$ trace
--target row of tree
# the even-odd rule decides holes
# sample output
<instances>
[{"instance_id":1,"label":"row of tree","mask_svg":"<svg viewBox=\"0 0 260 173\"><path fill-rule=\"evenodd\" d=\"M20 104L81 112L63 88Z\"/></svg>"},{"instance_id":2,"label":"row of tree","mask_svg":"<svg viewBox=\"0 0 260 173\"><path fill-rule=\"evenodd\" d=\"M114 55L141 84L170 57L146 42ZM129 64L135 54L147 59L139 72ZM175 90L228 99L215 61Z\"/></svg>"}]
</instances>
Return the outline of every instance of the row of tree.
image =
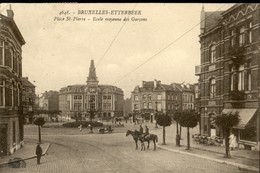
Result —
<instances>
[{"instance_id":1,"label":"row of tree","mask_svg":"<svg viewBox=\"0 0 260 173\"><path fill-rule=\"evenodd\" d=\"M192 128L196 127L199 122L200 125L200 115L199 113L192 110L185 110L187 111L182 111L176 112L173 118L176 123L176 146L180 146L179 140L180 140L179 128L178 126L186 127L187 129L187 149L190 149L190 131L189 133L190 128ZM229 145L229 136L231 128L239 124L240 120L238 112L230 112L226 113L223 113L215 118L215 124L223 130L225 138L225 157L230 158ZM163 127L163 144L165 144L165 127L171 125L172 119L169 115L163 114L159 115L161 116L157 116L156 121L159 125Z\"/></svg>"}]
</instances>

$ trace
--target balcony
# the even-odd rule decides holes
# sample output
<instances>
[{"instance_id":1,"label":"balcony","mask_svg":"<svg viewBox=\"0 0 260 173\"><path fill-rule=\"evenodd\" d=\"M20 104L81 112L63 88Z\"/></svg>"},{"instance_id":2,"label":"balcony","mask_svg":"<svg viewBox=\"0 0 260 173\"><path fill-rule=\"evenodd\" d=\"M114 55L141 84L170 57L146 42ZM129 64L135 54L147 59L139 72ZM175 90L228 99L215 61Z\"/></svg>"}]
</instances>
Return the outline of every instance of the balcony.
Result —
<instances>
[{"instance_id":1,"label":"balcony","mask_svg":"<svg viewBox=\"0 0 260 173\"><path fill-rule=\"evenodd\" d=\"M244 53L245 55L246 49L244 46L244 44L238 44L236 45L235 45L231 47L230 46L229 52L229 56L231 56L234 61L239 61L239 60L243 55Z\"/></svg>"},{"instance_id":2,"label":"balcony","mask_svg":"<svg viewBox=\"0 0 260 173\"><path fill-rule=\"evenodd\" d=\"M244 92L245 91L231 91L230 94L230 100L244 100L245 95Z\"/></svg>"},{"instance_id":3,"label":"balcony","mask_svg":"<svg viewBox=\"0 0 260 173\"><path fill-rule=\"evenodd\" d=\"M201 71L201 67L202 66L198 65L196 66L195 67L195 75L198 75L196 76L200 75Z\"/></svg>"}]
</instances>

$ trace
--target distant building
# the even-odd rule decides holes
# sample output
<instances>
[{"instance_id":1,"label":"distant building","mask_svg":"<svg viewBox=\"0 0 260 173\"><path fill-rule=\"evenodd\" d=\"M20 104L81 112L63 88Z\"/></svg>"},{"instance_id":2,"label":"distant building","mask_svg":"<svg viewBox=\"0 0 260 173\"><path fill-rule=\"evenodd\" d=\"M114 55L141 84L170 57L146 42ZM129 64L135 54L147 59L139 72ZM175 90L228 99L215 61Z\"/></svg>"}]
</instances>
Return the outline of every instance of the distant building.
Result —
<instances>
[{"instance_id":1,"label":"distant building","mask_svg":"<svg viewBox=\"0 0 260 173\"><path fill-rule=\"evenodd\" d=\"M181 110L182 108L182 93L180 89L174 85L171 85L161 84L161 81L154 80L156 81L143 81L142 86L136 86L133 91L131 95L132 108L132 112L138 116L143 116L147 119L151 120L152 122L154 119L156 114L164 113L170 116L174 116L173 115L177 110Z\"/></svg>"},{"instance_id":2,"label":"distant building","mask_svg":"<svg viewBox=\"0 0 260 173\"><path fill-rule=\"evenodd\" d=\"M59 96L59 106L63 116L69 119L72 117L80 116L83 118L90 118L90 116L94 111L94 116L100 118L109 118L114 117L123 116L123 111L124 97L122 89L115 86L109 85L100 85L97 77L95 68L94 64L94 60L91 60L89 71L89 75L87 79L87 84L79 85L70 85L66 87L60 89Z\"/></svg>"},{"instance_id":3,"label":"distant building","mask_svg":"<svg viewBox=\"0 0 260 173\"><path fill-rule=\"evenodd\" d=\"M24 132L23 127L22 102L22 46L26 43L18 28L14 20L14 13L10 8L7 12L7 16L0 14L0 156L3 156L13 154L17 150L24 144L23 142Z\"/></svg>"},{"instance_id":4,"label":"distant building","mask_svg":"<svg viewBox=\"0 0 260 173\"><path fill-rule=\"evenodd\" d=\"M36 96L35 91L35 87L28 79L28 77L22 77L22 83L23 87L22 92L22 100L23 110L23 114L26 119L27 122L32 123L33 116L35 109L35 100Z\"/></svg>"},{"instance_id":5,"label":"distant building","mask_svg":"<svg viewBox=\"0 0 260 173\"><path fill-rule=\"evenodd\" d=\"M124 100L124 110L123 108L124 112L124 115L127 116L132 113L131 104L131 100L132 99L128 98Z\"/></svg>"},{"instance_id":6,"label":"distant building","mask_svg":"<svg viewBox=\"0 0 260 173\"><path fill-rule=\"evenodd\" d=\"M256 3L255 4L246 3L242 4L237 4L225 11L206 12L203 8L201 12L201 32L199 36L201 45L201 64L195 68L195 73L199 78L200 100L201 124L201 133L213 136L223 136L223 132L221 128L216 127L213 119L223 113L234 112L238 112L241 120L239 124L232 129L238 139L239 147L259 149L259 131L260 113L259 109L260 103L260 99L259 95L260 91L259 68L260 63L259 59L260 55L260 5Z\"/></svg>"},{"instance_id":7,"label":"distant building","mask_svg":"<svg viewBox=\"0 0 260 173\"><path fill-rule=\"evenodd\" d=\"M42 94L39 99L39 109L51 111L59 110L59 93L58 91L54 91L50 90L51 91L45 91L45 93L42 93Z\"/></svg>"}]
</instances>

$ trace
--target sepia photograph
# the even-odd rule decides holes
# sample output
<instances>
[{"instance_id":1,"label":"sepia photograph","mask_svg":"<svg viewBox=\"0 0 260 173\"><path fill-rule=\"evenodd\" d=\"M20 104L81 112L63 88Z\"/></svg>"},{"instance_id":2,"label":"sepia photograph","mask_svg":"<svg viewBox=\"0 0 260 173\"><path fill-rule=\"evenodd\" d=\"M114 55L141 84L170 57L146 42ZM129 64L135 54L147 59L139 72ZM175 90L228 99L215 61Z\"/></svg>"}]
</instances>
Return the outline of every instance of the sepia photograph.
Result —
<instances>
[{"instance_id":1,"label":"sepia photograph","mask_svg":"<svg viewBox=\"0 0 260 173\"><path fill-rule=\"evenodd\" d=\"M254 173L259 172L260 126L260 3L64 3L0 3L0 173L156 173Z\"/></svg>"}]
</instances>

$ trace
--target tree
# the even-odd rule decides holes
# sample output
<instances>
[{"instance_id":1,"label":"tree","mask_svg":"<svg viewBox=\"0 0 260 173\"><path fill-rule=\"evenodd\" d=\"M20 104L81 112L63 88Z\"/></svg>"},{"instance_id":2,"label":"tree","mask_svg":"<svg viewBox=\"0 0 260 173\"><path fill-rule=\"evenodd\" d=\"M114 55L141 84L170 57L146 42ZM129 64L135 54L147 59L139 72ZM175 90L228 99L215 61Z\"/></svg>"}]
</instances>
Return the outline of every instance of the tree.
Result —
<instances>
[{"instance_id":1,"label":"tree","mask_svg":"<svg viewBox=\"0 0 260 173\"><path fill-rule=\"evenodd\" d=\"M199 134L201 134L201 114L200 113L196 111L195 114L195 115L197 119L198 124L199 122Z\"/></svg>"},{"instance_id":2,"label":"tree","mask_svg":"<svg viewBox=\"0 0 260 173\"><path fill-rule=\"evenodd\" d=\"M179 125L179 120L182 114L182 112L178 111L174 114L173 120L174 119L176 123L176 145L179 146L180 146L180 141L179 143L180 139L179 130L178 123Z\"/></svg>"},{"instance_id":3,"label":"tree","mask_svg":"<svg viewBox=\"0 0 260 173\"><path fill-rule=\"evenodd\" d=\"M34 124L38 126L38 133L39 139L39 143L41 143L41 128L45 123L45 121L43 117L38 117L35 121L34 119Z\"/></svg>"},{"instance_id":4,"label":"tree","mask_svg":"<svg viewBox=\"0 0 260 173\"><path fill-rule=\"evenodd\" d=\"M197 124L197 118L194 111L188 110L185 111L184 112L183 110L182 115L179 120L180 125L184 127L187 127L187 148L189 151L190 147L190 137L189 128L194 128Z\"/></svg>"},{"instance_id":5,"label":"tree","mask_svg":"<svg viewBox=\"0 0 260 173\"><path fill-rule=\"evenodd\" d=\"M156 120L158 124L158 125L163 126L163 145L167 144L165 142L165 126L170 126L171 124L171 117L165 114L161 114L157 116Z\"/></svg>"},{"instance_id":6,"label":"tree","mask_svg":"<svg viewBox=\"0 0 260 173\"><path fill-rule=\"evenodd\" d=\"M225 140L225 156L223 157L230 158L231 158L229 148L229 139L230 131L232 127L238 125L240 121L239 115L238 112L233 112L231 111L227 113L223 113L215 118L215 122L217 126L222 128L224 132Z\"/></svg>"}]
</instances>

